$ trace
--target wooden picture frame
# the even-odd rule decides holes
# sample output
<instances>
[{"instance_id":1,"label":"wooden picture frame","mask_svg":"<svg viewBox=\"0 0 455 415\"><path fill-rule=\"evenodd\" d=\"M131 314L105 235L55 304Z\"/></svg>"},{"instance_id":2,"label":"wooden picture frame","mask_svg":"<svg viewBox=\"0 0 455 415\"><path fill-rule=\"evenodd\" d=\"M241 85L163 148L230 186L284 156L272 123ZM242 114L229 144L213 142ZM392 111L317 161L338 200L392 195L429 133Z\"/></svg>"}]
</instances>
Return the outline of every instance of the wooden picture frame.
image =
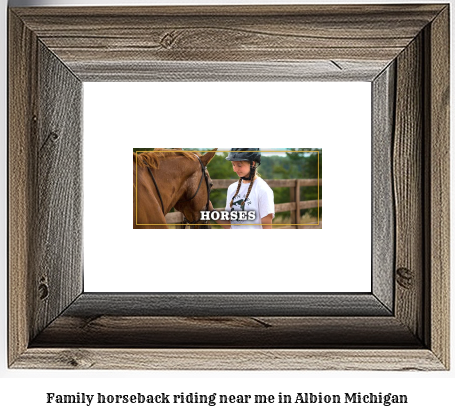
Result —
<instances>
[{"instance_id":1,"label":"wooden picture frame","mask_svg":"<svg viewBox=\"0 0 455 415\"><path fill-rule=\"evenodd\" d=\"M448 370L449 359L449 4L420 4L416 5L377 5L263 6L12 8L9 12L9 364L13 368L88 369L237 369ZM373 103L372 292L352 294L119 294L85 293L83 287L81 82L117 80L256 81L342 80L371 82Z\"/></svg>"}]
</instances>

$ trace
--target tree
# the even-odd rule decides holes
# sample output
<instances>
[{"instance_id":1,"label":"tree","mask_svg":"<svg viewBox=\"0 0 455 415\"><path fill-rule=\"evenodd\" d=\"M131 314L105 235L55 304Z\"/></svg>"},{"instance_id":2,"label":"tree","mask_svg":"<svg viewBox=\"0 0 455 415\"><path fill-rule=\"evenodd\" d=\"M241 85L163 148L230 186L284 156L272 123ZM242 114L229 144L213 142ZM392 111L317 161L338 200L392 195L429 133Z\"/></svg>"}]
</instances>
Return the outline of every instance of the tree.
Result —
<instances>
[{"instance_id":1,"label":"tree","mask_svg":"<svg viewBox=\"0 0 455 415\"><path fill-rule=\"evenodd\" d=\"M322 148L289 148L290 151L286 153L288 159L292 161L292 165L296 166L299 171L299 175L297 176L305 179L311 179L322 178ZM301 188L300 199L301 201L306 200L313 200L322 199L322 187L313 186L315 187L305 187ZM318 210L316 207L308 210L311 216L318 216ZM322 215L322 208L320 208L319 214Z\"/></svg>"},{"instance_id":2,"label":"tree","mask_svg":"<svg viewBox=\"0 0 455 415\"><path fill-rule=\"evenodd\" d=\"M155 149L153 148L133 148L133 153L147 151L152 151Z\"/></svg>"}]
</instances>

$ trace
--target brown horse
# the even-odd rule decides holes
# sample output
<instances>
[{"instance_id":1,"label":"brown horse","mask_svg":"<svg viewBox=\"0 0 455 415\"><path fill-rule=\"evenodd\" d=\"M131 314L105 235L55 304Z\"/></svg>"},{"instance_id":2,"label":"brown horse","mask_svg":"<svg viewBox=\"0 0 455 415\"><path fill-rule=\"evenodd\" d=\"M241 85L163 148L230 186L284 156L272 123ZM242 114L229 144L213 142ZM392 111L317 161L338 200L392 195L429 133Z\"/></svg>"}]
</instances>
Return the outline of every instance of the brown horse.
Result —
<instances>
[{"instance_id":1,"label":"brown horse","mask_svg":"<svg viewBox=\"0 0 455 415\"><path fill-rule=\"evenodd\" d=\"M137 154L133 153L133 229L167 229L165 216L173 208L183 213L188 222L192 223L200 221L200 211L205 210L208 199L208 192L206 180L202 175L207 175L208 182L211 188L212 183L208 172L205 168L214 156L217 148L201 156L196 153L161 149L156 149L152 152L146 152ZM153 182L152 174L157 184ZM202 163L202 167L198 155Z\"/></svg>"}]
</instances>

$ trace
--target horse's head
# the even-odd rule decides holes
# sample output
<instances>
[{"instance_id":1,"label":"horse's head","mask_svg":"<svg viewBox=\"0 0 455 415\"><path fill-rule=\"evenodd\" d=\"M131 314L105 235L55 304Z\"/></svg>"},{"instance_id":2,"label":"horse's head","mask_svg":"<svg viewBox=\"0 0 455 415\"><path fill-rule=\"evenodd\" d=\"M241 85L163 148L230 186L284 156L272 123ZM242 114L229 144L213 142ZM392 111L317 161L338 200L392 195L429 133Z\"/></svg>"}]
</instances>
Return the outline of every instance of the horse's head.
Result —
<instances>
[{"instance_id":1,"label":"horse's head","mask_svg":"<svg viewBox=\"0 0 455 415\"><path fill-rule=\"evenodd\" d=\"M199 159L195 165L195 170L188 181L187 192L186 190L185 198L178 201L175 207L178 211L182 212L189 224L194 225L199 228L208 229L207 225L203 226L199 226L201 217L201 211L208 210L208 205L211 189L213 184L208 171L207 166L215 155L217 149L214 149L199 157Z\"/></svg>"}]
</instances>

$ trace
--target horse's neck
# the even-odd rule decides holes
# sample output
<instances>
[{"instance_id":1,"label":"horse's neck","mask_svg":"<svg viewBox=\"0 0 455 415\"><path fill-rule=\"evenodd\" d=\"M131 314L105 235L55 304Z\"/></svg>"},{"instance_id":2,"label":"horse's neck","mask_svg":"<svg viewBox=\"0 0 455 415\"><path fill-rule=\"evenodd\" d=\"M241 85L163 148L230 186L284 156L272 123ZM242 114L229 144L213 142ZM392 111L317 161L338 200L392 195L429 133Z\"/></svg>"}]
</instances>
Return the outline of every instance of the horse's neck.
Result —
<instances>
[{"instance_id":1,"label":"horse's neck","mask_svg":"<svg viewBox=\"0 0 455 415\"><path fill-rule=\"evenodd\" d=\"M165 212L166 215L184 195L186 193L188 184L188 178L195 172L188 165L192 160L178 158L176 159L163 160L160 168L156 170L157 182L163 201Z\"/></svg>"}]
</instances>

